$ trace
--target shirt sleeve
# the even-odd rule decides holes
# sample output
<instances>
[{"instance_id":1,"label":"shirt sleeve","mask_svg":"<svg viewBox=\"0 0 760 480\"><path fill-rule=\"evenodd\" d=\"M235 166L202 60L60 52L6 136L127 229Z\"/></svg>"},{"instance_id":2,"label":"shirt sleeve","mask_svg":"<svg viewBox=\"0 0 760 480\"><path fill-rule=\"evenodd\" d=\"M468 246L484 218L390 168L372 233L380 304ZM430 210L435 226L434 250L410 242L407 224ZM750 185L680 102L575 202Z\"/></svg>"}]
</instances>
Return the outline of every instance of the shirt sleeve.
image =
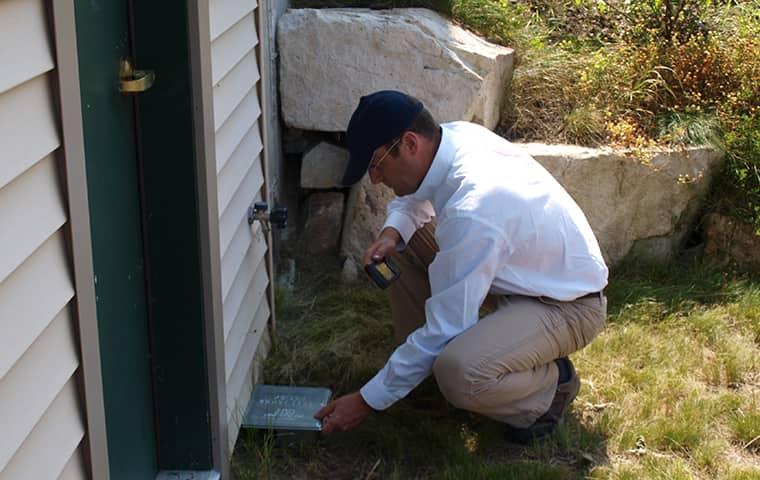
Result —
<instances>
[{"instance_id":1,"label":"shirt sleeve","mask_svg":"<svg viewBox=\"0 0 760 480\"><path fill-rule=\"evenodd\" d=\"M431 296L425 303L426 323L413 332L393 353L385 365L360 391L366 402L375 410L383 410L405 396L431 373L434 361L449 341L472 326L477 322L479 309L491 285L506 243L501 232L491 226L471 218L461 217L447 220L437 226L436 235L440 249L429 269Z\"/></svg>"},{"instance_id":2,"label":"shirt sleeve","mask_svg":"<svg viewBox=\"0 0 760 480\"><path fill-rule=\"evenodd\" d=\"M403 243L400 248L407 244L409 240L417 229L421 228L424 224L428 223L434 215L434 210L432 204L428 201L421 201L410 196L405 196L396 198L388 204L386 221L383 228L392 227L400 233Z\"/></svg>"}]
</instances>

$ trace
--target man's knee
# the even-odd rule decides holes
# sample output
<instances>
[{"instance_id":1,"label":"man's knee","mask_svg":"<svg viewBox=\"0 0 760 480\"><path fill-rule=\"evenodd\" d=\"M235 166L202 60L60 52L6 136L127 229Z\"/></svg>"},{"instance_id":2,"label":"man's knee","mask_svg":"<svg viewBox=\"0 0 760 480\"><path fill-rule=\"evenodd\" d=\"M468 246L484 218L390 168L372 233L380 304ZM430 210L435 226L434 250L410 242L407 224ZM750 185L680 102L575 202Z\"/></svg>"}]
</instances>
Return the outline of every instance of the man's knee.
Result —
<instances>
[{"instance_id":1,"label":"man's knee","mask_svg":"<svg viewBox=\"0 0 760 480\"><path fill-rule=\"evenodd\" d=\"M449 402L456 407L464 409L469 409L473 406L472 387L472 382L468 375L470 371L470 366L466 360L456 353L448 349L445 349L437 358L433 366L433 371L440 391Z\"/></svg>"}]
</instances>

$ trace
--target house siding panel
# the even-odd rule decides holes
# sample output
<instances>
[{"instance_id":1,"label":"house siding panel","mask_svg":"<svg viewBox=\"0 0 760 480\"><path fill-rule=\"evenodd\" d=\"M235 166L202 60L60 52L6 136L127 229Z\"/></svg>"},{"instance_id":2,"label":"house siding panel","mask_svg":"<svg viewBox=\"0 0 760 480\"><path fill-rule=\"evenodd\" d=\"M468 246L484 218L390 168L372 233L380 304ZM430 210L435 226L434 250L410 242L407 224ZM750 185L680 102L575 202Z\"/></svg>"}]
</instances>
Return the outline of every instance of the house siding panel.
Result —
<instances>
[{"instance_id":1,"label":"house siding panel","mask_svg":"<svg viewBox=\"0 0 760 480\"><path fill-rule=\"evenodd\" d=\"M254 360L256 351L259 346L266 328L267 321L270 315L270 311L266 301L262 301L254 315L252 326L243 346L228 382L228 408L230 413L229 422L232 431L238 431L240 426L243 415L252 391L251 386L255 367Z\"/></svg>"},{"instance_id":2,"label":"house siding panel","mask_svg":"<svg viewBox=\"0 0 760 480\"><path fill-rule=\"evenodd\" d=\"M224 301L225 305L223 329L225 341L229 336L233 323L240 313L241 306L251 283L254 281L255 275L259 268L266 263L262 262L266 253L266 244L263 234L257 229L254 234L254 243L249 247L244 258L240 263L238 271L227 298Z\"/></svg>"},{"instance_id":3,"label":"house siding panel","mask_svg":"<svg viewBox=\"0 0 760 480\"><path fill-rule=\"evenodd\" d=\"M81 446L75 451L61 473L58 477L58 480L87 480L88 476L86 472L86 465L83 457L84 453Z\"/></svg>"},{"instance_id":4,"label":"house siding panel","mask_svg":"<svg viewBox=\"0 0 760 480\"><path fill-rule=\"evenodd\" d=\"M251 50L245 57L238 62L235 66L214 88L214 108L215 128L218 128L221 124L225 122L234 109L256 85L251 85L251 81L257 82L259 78L259 74L256 61L256 54L255 50Z\"/></svg>"},{"instance_id":5,"label":"house siding panel","mask_svg":"<svg viewBox=\"0 0 760 480\"><path fill-rule=\"evenodd\" d=\"M216 40L212 46L212 81L215 85L243 58L258 44L258 39L254 19L252 15L246 15L237 23L223 34L220 38Z\"/></svg>"},{"instance_id":6,"label":"house siding panel","mask_svg":"<svg viewBox=\"0 0 760 480\"><path fill-rule=\"evenodd\" d=\"M243 100L216 132L216 151L217 173L221 172L233 153L241 142L252 126L256 125L261 113L256 90L252 88ZM258 120L250 121L254 118Z\"/></svg>"},{"instance_id":7,"label":"house siding panel","mask_svg":"<svg viewBox=\"0 0 760 480\"><path fill-rule=\"evenodd\" d=\"M248 225L247 217L242 219L232 215L240 206L232 203L227 214L222 214L222 219L226 224L228 231L235 227L234 222L237 221L237 227L222 256L222 286L223 296L227 297L232 282L241 266L241 262L250 246L252 240L256 238L256 231L262 227L258 221L253 225ZM255 202L261 200L259 192L260 188L263 183L263 176L257 175L253 171L254 179L252 180L245 176L246 184L260 187L253 190L251 197ZM250 192L243 191L238 197L248 194ZM251 170L260 170L256 165Z\"/></svg>"},{"instance_id":8,"label":"house siding panel","mask_svg":"<svg viewBox=\"0 0 760 480\"><path fill-rule=\"evenodd\" d=\"M80 401L77 389L77 379L73 376L61 390L43 416L35 426L16 455L0 474L0 480L36 479L55 478L61 473L71 458L76 453L84 434L83 416L71 413L78 411Z\"/></svg>"},{"instance_id":9,"label":"house siding panel","mask_svg":"<svg viewBox=\"0 0 760 480\"><path fill-rule=\"evenodd\" d=\"M84 434L84 407L78 393L81 377L79 348L75 327L74 288L71 270L72 258L66 239L69 235L66 202L63 193L61 173L66 165L61 144L56 92L55 52L49 25L52 3L44 0L0 0L0 146L0 300L0 450L0 479L56 478L63 472L82 472L87 465L71 458L81 447Z\"/></svg>"},{"instance_id":10,"label":"house siding panel","mask_svg":"<svg viewBox=\"0 0 760 480\"><path fill-rule=\"evenodd\" d=\"M210 0L209 5L210 31L210 35L212 42L244 17L251 14L257 6L256 0ZM212 65L214 60L212 59Z\"/></svg>"},{"instance_id":11,"label":"house siding panel","mask_svg":"<svg viewBox=\"0 0 760 480\"><path fill-rule=\"evenodd\" d=\"M249 171L242 182L229 205L225 211L220 213L220 219L219 223L220 233L220 247L223 258L230 246L238 227L243 222L247 223L247 210L249 205L262 199L261 194L261 188L263 185L263 178L260 173L260 165L254 165ZM224 272L221 277L224 279Z\"/></svg>"},{"instance_id":12,"label":"house siding panel","mask_svg":"<svg viewBox=\"0 0 760 480\"><path fill-rule=\"evenodd\" d=\"M57 163L53 155L49 155L0 191L0 205L11 205L15 207L0 210L0 223L3 227L0 231L0 249L3 253L0 263L0 282L5 278L31 255L39 246L65 223L66 219L57 170ZM37 192L32 197L29 192Z\"/></svg>"},{"instance_id":13,"label":"house siding panel","mask_svg":"<svg viewBox=\"0 0 760 480\"><path fill-rule=\"evenodd\" d=\"M249 313L255 311L260 306L262 296L266 291L266 287L268 283L267 271L265 262L256 259L258 266L251 282L242 303L225 339L226 379L228 382L232 375L235 362L239 356L248 337L260 333L254 326L254 319Z\"/></svg>"},{"instance_id":14,"label":"house siding panel","mask_svg":"<svg viewBox=\"0 0 760 480\"><path fill-rule=\"evenodd\" d=\"M221 212L225 211L244 178L246 173L255 161L258 154L262 149L262 140L258 125L253 125L246 135L243 140L238 146L225 166L218 175L218 187L217 191L218 209Z\"/></svg>"},{"instance_id":15,"label":"house siding panel","mask_svg":"<svg viewBox=\"0 0 760 480\"><path fill-rule=\"evenodd\" d=\"M0 144L2 148L0 166L0 187L5 185L60 146L53 106L53 102L48 75L41 75L0 95ZM0 79L5 72L13 70L3 68L0 72Z\"/></svg>"},{"instance_id":16,"label":"house siding panel","mask_svg":"<svg viewBox=\"0 0 760 480\"><path fill-rule=\"evenodd\" d=\"M31 453L19 450L38 422L45 414L68 381L78 366L78 354L71 324L71 312L65 308L52 322L25 353L10 372L0 380L0 409L3 413L3 433L0 437L0 469L9 464L14 455ZM74 410L73 417L79 417L78 411ZM15 477L19 478L41 478L39 477Z\"/></svg>"},{"instance_id":17,"label":"house siding panel","mask_svg":"<svg viewBox=\"0 0 760 480\"><path fill-rule=\"evenodd\" d=\"M262 162L261 113L259 93L258 40L256 13L257 2L250 0L210 0L209 15L211 63L219 225L219 239L224 337L224 354L227 403L228 441L231 449L238 435L241 415L252 389L256 352L261 343L270 312L266 290L269 283L266 265L267 258L264 234L259 224L247 225L248 206L266 197Z\"/></svg>"},{"instance_id":18,"label":"house siding panel","mask_svg":"<svg viewBox=\"0 0 760 480\"><path fill-rule=\"evenodd\" d=\"M14 45L14 48L0 48L0 63L3 67L4 73L0 75L0 94L26 81L52 69L54 64L50 42L47 32L45 13L45 2L41 0L3 0L0 4L0 46ZM13 65L12 69L4 70L9 65Z\"/></svg>"},{"instance_id":19,"label":"house siding panel","mask_svg":"<svg viewBox=\"0 0 760 480\"><path fill-rule=\"evenodd\" d=\"M8 278L0 284L0 329L3 333L0 339L0 382L24 352L29 348L55 317L73 297L74 291L67 268L64 239L61 232L58 232L47 241L20 267Z\"/></svg>"}]
</instances>

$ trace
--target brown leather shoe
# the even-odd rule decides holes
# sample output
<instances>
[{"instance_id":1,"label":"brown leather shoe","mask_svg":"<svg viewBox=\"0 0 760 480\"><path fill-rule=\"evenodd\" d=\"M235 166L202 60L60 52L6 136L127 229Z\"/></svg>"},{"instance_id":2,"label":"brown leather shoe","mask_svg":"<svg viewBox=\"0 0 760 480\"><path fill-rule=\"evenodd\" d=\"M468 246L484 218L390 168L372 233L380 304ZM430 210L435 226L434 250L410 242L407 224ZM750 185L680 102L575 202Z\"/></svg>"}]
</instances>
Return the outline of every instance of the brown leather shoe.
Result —
<instances>
[{"instance_id":1,"label":"brown leather shoe","mask_svg":"<svg viewBox=\"0 0 760 480\"><path fill-rule=\"evenodd\" d=\"M580 386L580 380L571 361L566 356L554 361L558 363L563 361L570 373L570 378L565 382L558 384L554 397L548 411L541 416L530 426L526 428L520 428L512 427L508 425L506 433L507 439L515 443L524 444L547 437L553 433L562 422L565 414L568 408L579 392Z\"/></svg>"}]
</instances>

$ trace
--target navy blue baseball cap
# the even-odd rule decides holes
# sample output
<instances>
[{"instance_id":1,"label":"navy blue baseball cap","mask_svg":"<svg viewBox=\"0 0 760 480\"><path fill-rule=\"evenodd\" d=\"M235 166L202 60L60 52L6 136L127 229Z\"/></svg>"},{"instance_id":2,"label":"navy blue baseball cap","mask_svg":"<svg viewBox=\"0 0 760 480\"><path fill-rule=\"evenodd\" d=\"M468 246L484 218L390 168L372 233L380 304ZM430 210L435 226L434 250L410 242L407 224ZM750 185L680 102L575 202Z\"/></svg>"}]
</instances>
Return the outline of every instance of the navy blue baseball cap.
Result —
<instances>
[{"instance_id":1,"label":"navy blue baseball cap","mask_svg":"<svg viewBox=\"0 0 760 480\"><path fill-rule=\"evenodd\" d=\"M350 153L350 159L341 182L343 186L349 186L360 180L367 171L373 152L378 148L394 140L408 129L423 109L423 104L418 100L400 91L382 90L361 98L358 106L352 115L346 133L346 145Z\"/></svg>"}]
</instances>

